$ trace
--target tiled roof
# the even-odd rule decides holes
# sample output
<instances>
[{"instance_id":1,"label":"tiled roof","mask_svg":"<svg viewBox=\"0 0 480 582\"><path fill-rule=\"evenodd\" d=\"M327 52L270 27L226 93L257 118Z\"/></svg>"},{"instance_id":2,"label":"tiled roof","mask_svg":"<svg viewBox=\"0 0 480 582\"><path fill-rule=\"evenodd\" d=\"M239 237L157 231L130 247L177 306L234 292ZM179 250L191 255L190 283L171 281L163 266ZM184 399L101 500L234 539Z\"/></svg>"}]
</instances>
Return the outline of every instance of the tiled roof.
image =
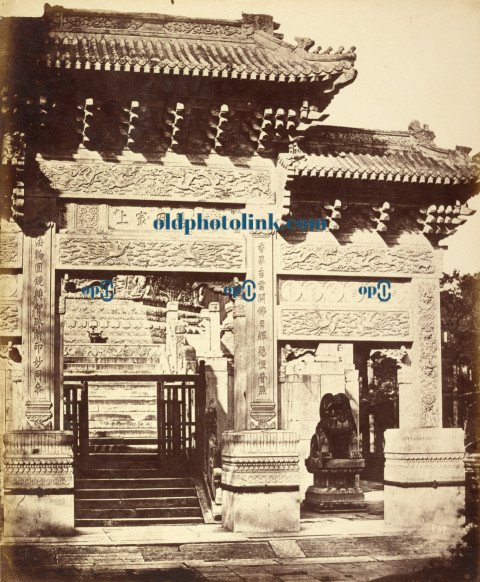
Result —
<instances>
[{"instance_id":1,"label":"tiled roof","mask_svg":"<svg viewBox=\"0 0 480 582\"><path fill-rule=\"evenodd\" d=\"M242 20L231 21L182 18L162 15L79 11L47 6L45 16L48 25L47 64L52 67L162 73L294 82L328 82L332 91L353 81L356 75L354 64L356 58L355 47L345 52L342 46L334 53L331 47L323 51L320 47L310 53L314 42L307 38L296 38L296 46L284 42L281 35L275 32L278 27L271 16L243 14Z\"/></svg>"},{"instance_id":2,"label":"tiled roof","mask_svg":"<svg viewBox=\"0 0 480 582\"><path fill-rule=\"evenodd\" d=\"M435 136L426 125L422 127L418 122L411 122L408 132L384 132L342 127L324 126L316 128L307 153L300 151L279 155L279 164L289 171L290 176L338 178L436 184L463 184L480 182L480 154L470 157L470 148L457 146L455 150L440 149L432 142Z\"/></svg>"}]
</instances>

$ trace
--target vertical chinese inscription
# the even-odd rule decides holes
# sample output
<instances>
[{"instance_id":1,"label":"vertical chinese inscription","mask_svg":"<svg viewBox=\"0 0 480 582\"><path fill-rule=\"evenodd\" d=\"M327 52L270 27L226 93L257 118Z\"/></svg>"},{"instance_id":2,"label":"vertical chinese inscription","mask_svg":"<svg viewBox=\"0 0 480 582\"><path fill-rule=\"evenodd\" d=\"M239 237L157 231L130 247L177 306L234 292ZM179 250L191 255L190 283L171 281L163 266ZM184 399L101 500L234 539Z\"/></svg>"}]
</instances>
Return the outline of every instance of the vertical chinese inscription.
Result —
<instances>
[{"instance_id":1,"label":"vertical chinese inscription","mask_svg":"<svg viewBox=\"0 0 480 582\"><path fill-rule=\"evenodd\" d=\"M53 317L51 293L52 289L52 275L51 262L53 229L49 228L45 233L39 233L31 238L26 239L24 285L25 320L23 326L23 340L26 363L25 370L28 389L28 398L25 411L27 424L30 429L41 430L52 430L53 369L52 357L53 353Z\"/></svg>"},{"instance_id":2,"label":"vertical chinese inscription","mask_svg":"<svg viewBox=\"0 0 480 582\"><path fill-rule=\"evenodd\" d=\"M32 325L33 343L31 353L32 360L31 361L33 376L33 392L37 395L45 391L45 344L44 339L45 317L45 275L44 271L45 253L45 241L43 237L39 237L35 239L34 246L32 250L34 266L32 292L33 290L32 305Z\"/></svg>"},{"instance_id":3,"label":"vertical chinese inscription","mask_svg":"<svg viewBox=\"0 0 480 582\"><path fill-rule=\"evenodd\" d=\"M274 390L273 347L273 312L272 253L272 233L254 233L252 237L252 251L251 256L253 269L251 269L256 286L257 297L251 304L253 311L253 324L252 328L255 364L254 369L250 411L250 429L276 429L276 407Z\"/></svg>"}]
</instances>

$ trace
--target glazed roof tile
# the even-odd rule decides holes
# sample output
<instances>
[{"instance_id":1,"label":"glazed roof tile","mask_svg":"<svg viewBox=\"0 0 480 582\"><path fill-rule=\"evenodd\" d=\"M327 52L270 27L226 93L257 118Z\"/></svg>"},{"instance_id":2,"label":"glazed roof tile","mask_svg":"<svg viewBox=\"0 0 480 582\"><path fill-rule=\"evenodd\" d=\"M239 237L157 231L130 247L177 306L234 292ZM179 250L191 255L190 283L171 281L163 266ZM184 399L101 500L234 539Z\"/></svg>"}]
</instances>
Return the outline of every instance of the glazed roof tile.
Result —
<instances>
[{"instance_id":1,"label":"glazed roof tile","mask_svg":"<svg viewBox=\"0 0 480 582\"><path fill-rule=\"evenodd\" d=\"M345 52L342 46L334 53L330 47L323 51L320 47L309 53L314 43L310 38L296 38L297 45L284 42L281 35L274 31L279 27L270 16L245 14L237 21L194 19L161 15L79 11L47 6L45 16L48 27L47 52L47 64L52 67L166 73L278 81L331 82L330 91L352 82L356 75L354 64L356 58L355 47Z\"/></svg>"},{"instance_id":2,"label":"glazed roof tile","mask_svg":"<svg viewBox=\"0 0 480 582\"><path fill-rule=\"evenodd\" d=\"M426 125L422 127L418 122L411 122L408 132L389 132L330 126L317 127L312 131L307 152L295 151L279 155L279 164L290 172L290 176L343 178L437 184L463 184L480 182L480 154L470 157L470 148L457 146L455 150L441 149L434 144L434 135Z\"/></svg>"}]
</instances>

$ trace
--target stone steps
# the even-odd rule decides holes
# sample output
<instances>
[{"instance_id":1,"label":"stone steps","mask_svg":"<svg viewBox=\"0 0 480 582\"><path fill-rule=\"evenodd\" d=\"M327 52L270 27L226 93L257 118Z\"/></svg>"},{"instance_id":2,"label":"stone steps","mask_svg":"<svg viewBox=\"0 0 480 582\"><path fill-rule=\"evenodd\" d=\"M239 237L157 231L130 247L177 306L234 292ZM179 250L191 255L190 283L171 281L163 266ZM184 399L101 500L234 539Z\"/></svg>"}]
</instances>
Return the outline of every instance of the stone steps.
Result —
<instances>
[{"instance_id":1,"label":"stone steps","mask_svg":"<svg viewBox=\"0 0 480 582\"><path fill-rule=\"evenodd\" d=\"M164 508L152 507L152 508L110 509L81 509L81 519L112 519L133 518L137 519L148 518L187 518L191 517L196 518L202 518L202 513L200 507L182 507Z\"/></svg>"},{"instance_id":2,"label":"stone steps","mask_svg":"<svg viewBox=\"0 0 480 582\"><path fill-rule=\"evenodd\" d=\"M203 518L197 517L163 517L159 518L134 518L112 519L87 519L79 518L75 520L75 527L104 527L127 526L135 526L175 524L187 524L204 523Z\"/></svg>"},{"instance_id":3,"label":"stone steps","mask_svg":"<svg viewBox=\"0 0 480 582\"><path fill-rule=\"evenodd\" d=\"M110 490L104 489L79 489L75 488L75 496L79 499L85 499L138 498L167 497L190 497L196 495L195 488L191 487L192 488L160 488L148 489L144 488L130 489L115 489L114 494L108 494Z\"/></svg>"},{"instance_id":4,"label":"stone steps","mask_svg":"<svg viewBox=\"0 0 480 582\"><path fill-rule=\"evenodd\" d=\"M175 497L156 497L134 498L116 498L106 499L102 498L90 499L78 499L75 506L81 509L123 509L158 508L181 507L198 507L198 498L195 496L185 496Z\"/></svg>"},{"instance_id":5,"label":"stone steps","mask_svg":"<svg viewBox=\"0 0 480 582\"><path fill-rule=\"evenodd\" d=\"M112 476L108 478L80 478L76 480L76 485L80 490L91 489L103 490L126 489L135 489L142 488L159 489L176 487L179 488L192 487L192 483L191 479L185 478L170 478L148 477L123 477L117 474L117 476Z\"/></svg>"},{"instance_id":6,"label":"stone steps","mask_svg":"<svg viewBox=\"0 0 480 582\"><path fill-rule=\"evenodd\" d=\"M193 478L167 475L153 464L148 455L113 455L101 455L105 463L99 468L97 459L92 463L91 455L89 465L79 472L75 480L75 527L102 527L164 524L171 523L204 523L203 515Z\"/></svg>"}]
</instances>

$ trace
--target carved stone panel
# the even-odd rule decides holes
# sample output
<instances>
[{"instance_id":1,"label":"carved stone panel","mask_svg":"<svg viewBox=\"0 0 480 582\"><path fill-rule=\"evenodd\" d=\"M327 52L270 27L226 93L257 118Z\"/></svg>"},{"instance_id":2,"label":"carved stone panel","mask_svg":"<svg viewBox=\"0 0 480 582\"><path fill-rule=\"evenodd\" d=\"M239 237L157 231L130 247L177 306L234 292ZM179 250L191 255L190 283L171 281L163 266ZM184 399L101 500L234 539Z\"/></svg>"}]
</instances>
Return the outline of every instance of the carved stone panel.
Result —
<instances>
[{"instance_id":1,"label":"carved stone panel","mask_svg":"<svg viewBox=\"0 0 480 582\"><path fill-rule=\"evenodd\" d=\"M21 288L22 282L21 275L11 274L0 274L0 300L21 300Z\"/></svg>"},{"instance_id":2,"label":"carved stone panel","mask_svg":"<svg viewBox=\"0 0 480 582\"><path fill-rule=\"evenodd\" d=\"M373 247L354 245L343 246L329 245L320 245L291 239L280 244L281 253L280 268L281 272L328 273L342 273L349 274L356 273L373 274L377 276L386 275L433 274L435 270L435 261L433 250L427 247L423 248L418 246L379 247Z\"/></svg>"},{"instance_id":3,"label":"carved stone panel","mask_svg":"<svg viewBox=\"0 0 480 582\"><path fill-rule=\"evenodd\" d=\"M181 238L175 239L170 236L158 234L155 239L139 239L69 236L61 235L57 236L57 268L98 268L113 267L126 270L136 270L155 271L159 270L178 271L217 271L238 273L244 271L245 253L243 240L234 241L226 239L198 238Z\"/></svg>"},{"instance_id":4,"label":"carved stone panel","mask_svg":"<svg viewBox=\"0 0 480 582\"><path fill-rule=\"evenodd\" d=\"M4 438L5 448L5 467L4 488L9 489L18 489L31 490L40 489L53 490L69 488L73 490L73 456L72 447L73 437L72 433L18 431L13 433L7 433Z\"/></svg>"},{"instance_id":5,"label":"carved stone panel","mask_svg":"<svg viewBox=\"0 0 480 582\"><path fill-rule=\"evenodd\" d=\"M0 335L7 336L21 336L21 322L19 305L15 303L6 304L2 303L0 306Z\"/></svg>"},{"instance_id":6,"label":"carved stone panel","mask_svg":"<svg viewBox=\"0 0 480 582\"><path fill-rule=\"evenodd\" d=\"M369 282L358 277L354 280L301 279L286 278L279 280L280 303L326 304L348 304L350 308L358 306L359 309L381 307L386 303L381 303L376 297L368 299L367 295L359 293L360 287L364 285L376 285L375 281ZM404 305L410 305L410 283L403 281L396 281L391 284L390 292L391 296L388 302L388 307L395 304Z\"/></svg>"},{"instance_id":7,"label":"carved stone panel","mask_svg":"<svg viewBox=\"0 0 480 582\"><path fill-rule=\"evenodd\" d=\"M308 338L313 339L358 340L407 340L411 337L409 311L341 310L319 309L294 309L282 307L278 310L280 317L280 339Z\"/></svg>"},{"instance_id":8,"label":"carved stone panel","mask_svg":"<svg viewBox=\"0 0 480 582\"><path fill-rule=\"evenodd\" d=\"M441 427L441 412L442 402L441 379L440 311L440 301L439 284L438 280L413 280L414 290L413 315L414 327L413 348L414 386L418 400L416 407L418 411L417 420L417 425L423 428Z\"/></svg>"},{"instance_id":9,"label":"carved stone panel","mask_svg":"<svg viewBox=\"0 0 480 582\"><path fill-rule=\"evenodd\" d=\"M2 233L0 236L0 266L3 268L22 268L22 237L21 233Z\"/></svg>"},{"instance_id":10,"label":"carved stone panel","mask_svg":"<svg viewBox=\"0 0 480 582\"><path fill-rule=\"evenodd\" d=\"M43 161L39 162L41 177L41 188L46 178L49 187L59 192L60 196L74 197L155 200L169 200L217 202L243 203L250 202L258 204L275 202L275 196L270 184L271 179L269 170L228 169L198 166L165 166L153 164L86 163L62 161Z\"/></svg>"}]
</instances>

